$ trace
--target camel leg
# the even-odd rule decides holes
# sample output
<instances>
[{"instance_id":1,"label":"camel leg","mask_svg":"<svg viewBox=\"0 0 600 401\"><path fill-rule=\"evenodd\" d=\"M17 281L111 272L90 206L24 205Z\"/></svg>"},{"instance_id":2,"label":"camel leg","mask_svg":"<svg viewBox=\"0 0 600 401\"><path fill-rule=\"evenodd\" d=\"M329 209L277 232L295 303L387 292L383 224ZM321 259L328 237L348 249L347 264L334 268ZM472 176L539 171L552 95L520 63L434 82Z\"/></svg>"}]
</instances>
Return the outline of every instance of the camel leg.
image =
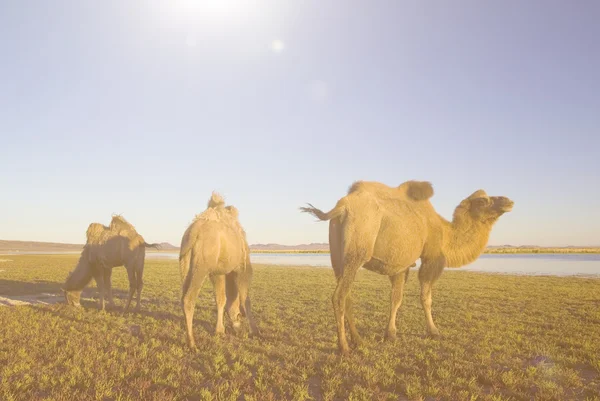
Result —
<instances>
[{"instance_id":1,"label":"camel leg","mask_svg":"<svg viewBox=\"0 0 600 401\"><path fill-rule=\"evenodd\" d=\"M238 288L238 274L235 270L225 276L226 286L226 306L227 312L232 322L233 326L235 332L238 333L241 327L240 300Z\"/></svg>"},{"instance_id":2,"label":"camel leg","mask_svg":"<svg viewBox=\"0 0 600 401\"><path fill-rule=\"evenodd\" d=\"M143 281L144 259L144 254L143 252L136 262L136 275L137 297L137 301L135 311L139 312L141 308L141 294L143 287Z\"/></svg>"},{"instance_id":3,"label":"camel leg","mask_svg":"<svg viewBox=\"0 0 600 401\"><path fill-rule=\"evenodd\" d=\"M111 308L114 308L114 302L112 290L112 281L111 283L112 268L105 268L103 269L104 281L105 287L109 304Z\"/></svg>"},{"instance_id":4,"label":"camel leg","mask_svg":"<svg viewBox=\"0 0 600 401\"><path fill-rule=\"evenodd\" d=\"M129 310L131 302L136 291L137 287L137 283L135 270L134 270L133 266L129 265L129 264L125 266L128 274L129 286L129 290L128 299L125 308L126 313Z\"/></svg>"},{"instance_id":5,"label":"camel leg","mask_svg":"<svg viewBox=\"0 0 600 401\"><path fill-rule=\"evenodd\" d=\"M333 307L338 330L338 343L340 351L344 356L350 353L345 331L345 317L346 305L349 293L357 271L363 263L359 264L349 265L345 266L342 276L338 282L332 298Z\"/></svg>"},{"instance_id":6,"label":"camel leg","mask_svg":"<svg viewBox=\"0 0 600 401\"><path fill-rule=\"evenodd\" d=\"M251 301L249 295L249 289L252 277L252 268L248 260L244 271L239 272L238 277L238 287L241 311L247 317L250 327L250 331L252 335L260 336L260 332L256 323L253 316L251 308Z\"/></svg>"},{"instance_id":7,"label":"camel leg","mask_svg":"<svg viewBox=\"0 0 600 401\"><path fill-rule=\"evenodd\" d=\"M189 272L183 287L182 303L182 307L185 319L187 333L187 337L189 348L196 349L192 328L193 318L197 298L201 288L207 275L206 271L192 267Z\"/></svg>"},{"instance_id":8,"label":"camel leg","mask_svg":"<svg viewBox=\"0 0 600 401\"><path fill-rule=\"evenodd\" d=\"M419 278L421 286L421 302L425 314L428 331L431 336L439 336L440 333L433 321L431 307L432 309L432 291L433 285L442 273L444 265L444 261L426 262L423 263L419 270Z\"/></svg>"},{"instance_id":9,"label":"camel leg","mask_svg":"<svg viewBox=\"0 0 600 401\"><path fill-rule=\"evenodd\" d=\"M225 334L225 329L223 319L224 312L226 300L225 275L220 274L218 275L210 275L211 280L213 284L215 294L215 298L217 309L217 320L215 332L217 334Z\"/></svg>"},{"instance_id":10,"label":"camel leg","mask_svg":"<svg viewBox=\"0 0 600 401\"><path fill-rule=\"evenodd\" d=\"M95 272L94 276L99 294L99 302L100 310L103 311L105 310L105 302L104 291L105 293L104 284L104 272L101 270L97 270L99 271Z\"/></svg>"},{"instance_id":11,"label":"camel leg","mask_svg":"<svg viewBox=\"0 0 600 401\"><path fill-rule=\"evenodd\" d=\"M254 319L251 309L251 301L249 296L245 297L245 300L242 296L239 298L244 299L243 307L244 309L249 322L251 335L260 336L260 331Z\"/></svg>"},{"instance_id":12,"label":"camel leg","mask_svg":"<svg viewBox=\"0 0 600 401\"><path fill-rule=\"evenodd\" d=\"M405 271L389 277L392 285L391 292L391 303L390 318L385 338L388 340L395 340L397 331L396 322L397 312L401 305L403 297L404 286L408 278L410 268Z\"/></svg>"},{"instance_id":13,"label":"camel leg","mask_svg":"<svg viewBox=\"0 0 600 401\"><path fill-rule=\"evenodd\" d=\"M341 225L337 218L330 221L329 230L330 257L336 280L339 281L342 275L343 269L343 254L341 240ZM351 294L348 294L345 312L352 341L357 347L363 342L356 327L353 312L353 300Z\"/></svg>"},{"instance_id":14,"label":"camel leg","mask_svg":"<svg viewBox=\"0 0 600 401\"><path fill-rule=\"evenodd\" d=\"M351 340L355 346L360 346L362 343L362 339L357 330L353 313L353 300L352 295L353 294L349 293L346 300L346 306L345 310L346 318L348 322L348 326L351 336Z\"/></svg>"}]
</instances>

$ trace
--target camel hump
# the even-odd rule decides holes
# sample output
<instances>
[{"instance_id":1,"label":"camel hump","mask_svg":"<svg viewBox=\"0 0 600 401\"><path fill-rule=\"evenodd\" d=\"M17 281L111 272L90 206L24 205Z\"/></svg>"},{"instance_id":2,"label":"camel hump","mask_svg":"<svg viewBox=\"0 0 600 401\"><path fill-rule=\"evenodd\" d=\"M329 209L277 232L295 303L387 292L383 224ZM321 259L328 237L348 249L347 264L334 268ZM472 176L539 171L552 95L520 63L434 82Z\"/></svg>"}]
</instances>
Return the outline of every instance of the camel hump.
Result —
<instances>
[{"instance_id":1,"label":"camel hump","mask_svg":"<svg viewBox=\"0 0 600 401\"><path fill-rule=\"evenodd\" d=\"M357 181L352 184L348 190L348 194L356 193L361 191L373 193L382 198L387 199L405 199L407 198L416 201L422 201L430 199L434 193L432 183L425 181L419 181L411 180L403 183L397 187L390 187L382 183L365 181Z\"/></svg>"},{"instance_id":2,"label":"camel hump","mask_svg":"<svg viewBox=\"0 0 600 401\"><path fill-rule=\"evenodd\" d=\"M406 193L408 197L416 201L422 201L430 199L434 193L433 187L431 183L426 181L408 181L400 186L406 186Z\"/></svg>"},{"instance_id":3,"label":"camel hump","mask_svg":"<svg viewBox=\"0 0 600 401\"><path fill-rule=\"evenodd\" d=\"M213 191L213 192L210 199L209 199L207 207L210 208L215 208L220 206L224 206L225 202L224 203L224 198L218 193Z\"/></svg>"},{"instance_id":4,"label":"camel hump","mask_svg":"<svg viewBox=\"0 0 600 401\"><path fill-rule=\"evenodd\" d=\"M363 181L355 181L349 188L347 192L347 194L350 194L356 192L361 189L361 188L363 185Z\"/></svg>"},{"instance_id":5,"label":"camel hump","mask_svg":"<svg viewBox=\"0 0 600 401\"><path fill-rule=\"evenodd\" d=\"M347 192L348 195L354 193L362 191L367 192L371 192L380 194L384 194L387 192L393 191L396 189L379 182L371 181L364 181L360 180L354 182L349 188Z\"/></svg>"},{"instance_id":6,"label":"camel hump","mask_svg":"<svg viewBox=\"0 0 600 401\"><path fill-rule=\"evenodd\" d=\"M87 243L92 244L98 242L101 238L104 232L104 231L108 228L103 225L99 223L91 223L88 227L88 228L86 232Z\"/></svg>"},{"instance_id":7,"label":"camel hump","mask_svg":"<svg viewBox=\"0 0 600 401\"><path fill-rule=\"evenodd\" d=\"M234 219L237 219L239 215L239 212L237 208L231 205L225 208L231 215Z\"/></svg>"},{"instance_id":8,"label":"camel hump","mask_svg":"<svg viewBox=\"0 0 600 401\"><path fill-rule=\"evenodd\" d=\"M134 231L135 233L135 229L132 224L129 223L125 218L120 215L114 215L112 216L110 225L110 229L114 231Z\"/></svg>"}]
</instances>

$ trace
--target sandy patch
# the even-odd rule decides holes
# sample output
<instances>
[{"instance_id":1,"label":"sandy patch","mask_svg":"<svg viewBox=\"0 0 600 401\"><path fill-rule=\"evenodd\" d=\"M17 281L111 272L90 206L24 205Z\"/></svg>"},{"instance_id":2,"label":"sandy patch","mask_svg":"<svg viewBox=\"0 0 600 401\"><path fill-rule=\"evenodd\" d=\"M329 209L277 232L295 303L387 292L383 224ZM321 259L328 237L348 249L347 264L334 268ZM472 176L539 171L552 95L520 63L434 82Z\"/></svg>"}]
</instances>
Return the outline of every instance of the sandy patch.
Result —
<instances>
[{"instance_id":1,"label":"sandy patch","mask_svg":"<svg viewBox=\"0 0 600 401\"><path fill-rule=\"evenodd\" d=\"M39 294L21 295L12 295L8 296L0 295L0 307L5 306L16 306L39 305L48 305L60 303L65 303L65 298L63 293L37 293ZM97 299L85 295L85 290L81 297L80 301L88 301L97 302ZM115 299L120 299L116 296L114 296Z\"/></svg>"},{"instance_id":2,"label":"sandy patch","mask_svg":"<svg viewBox=\"0 0 600 401\"><path fill-rule=\"evenodd\" d=\"M0 296L0 306L12 306L33 305L40 304L44 305L53 304L61 302L64 302L64 297L59 294L42 293L42 294L27 295L19 296Z\"/></svg>"}]
</instances>

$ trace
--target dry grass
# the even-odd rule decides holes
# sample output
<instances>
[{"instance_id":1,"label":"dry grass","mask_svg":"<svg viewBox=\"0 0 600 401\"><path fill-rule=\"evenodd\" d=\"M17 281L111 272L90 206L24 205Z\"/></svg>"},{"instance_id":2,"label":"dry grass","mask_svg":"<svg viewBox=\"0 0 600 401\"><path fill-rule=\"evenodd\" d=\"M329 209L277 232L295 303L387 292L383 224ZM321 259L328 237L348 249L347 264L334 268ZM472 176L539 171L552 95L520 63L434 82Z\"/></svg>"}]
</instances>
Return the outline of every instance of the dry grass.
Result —
<instances>
[{"instance_id":1,"label":"dry grass","mask_svg":"<svg viewBox=\"0 0 600 401\"><path fill-rule=\"evenodd\" d=\"M425 337L425 322L419 302L417 275L410 276L400 316L398 341L392 343L382 341L388 311L389 281L384 277L360 270L354 288L359 329L365 338L365 344L343 360L336 353L336 335L330 300L335 283L330 269L256 266L252 292L253 308L264 337L212 336L216 315L210 282L202 290L196 313L195 332L200 351L190 355L185 346L179 300L179 275L176 260L147 260L142 313L122 314L127 281L125 268L116 268L113 275L118 307L103 314L90 299L81 310L61 304L30 307L0 307L0 400L168 400L172 399L209 400L343 400L600 400L600 279L509 276L452 271L444 272L434 294L434 317L444 336L438 340ZM57 292L76 260L77 255L63 256L13 256L1 266L0 295L11 296ZM84 291L84 297L97 296L94 288Z\"/></svg>"}]
</instances>

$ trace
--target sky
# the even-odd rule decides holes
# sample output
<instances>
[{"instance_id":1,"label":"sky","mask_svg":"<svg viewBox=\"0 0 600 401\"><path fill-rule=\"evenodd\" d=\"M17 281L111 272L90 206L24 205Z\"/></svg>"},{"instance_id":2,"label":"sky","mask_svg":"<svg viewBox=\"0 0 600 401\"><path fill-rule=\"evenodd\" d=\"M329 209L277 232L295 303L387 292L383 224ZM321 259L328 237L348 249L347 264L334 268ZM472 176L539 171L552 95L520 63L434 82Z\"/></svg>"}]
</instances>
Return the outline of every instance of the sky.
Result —
<instances>
[{"instance_id":1,"label":"sky","mask_svg":"<svg viewBox=\"0 0 600 401\"><path fill-rule=\"evenodd\" d=\"M436 191L431 203L448 220L461 200L481 187L491 195L506 195L515 201L514 210L501 218L492 231L490 245L600 245L600 23L600 1L423 1L135 0L32 2L0 1L0 239L83 243L89 222L109 223L112 213L124 215L150 243L166 241L176 245L193 217L204 210L213 189L238 208L250 243L296 244L327 241L328 226L297 210L307 202L328 211L355 180L375 180L394 186L411 179L431 181Z\"/></svg>"}]
</instances>

